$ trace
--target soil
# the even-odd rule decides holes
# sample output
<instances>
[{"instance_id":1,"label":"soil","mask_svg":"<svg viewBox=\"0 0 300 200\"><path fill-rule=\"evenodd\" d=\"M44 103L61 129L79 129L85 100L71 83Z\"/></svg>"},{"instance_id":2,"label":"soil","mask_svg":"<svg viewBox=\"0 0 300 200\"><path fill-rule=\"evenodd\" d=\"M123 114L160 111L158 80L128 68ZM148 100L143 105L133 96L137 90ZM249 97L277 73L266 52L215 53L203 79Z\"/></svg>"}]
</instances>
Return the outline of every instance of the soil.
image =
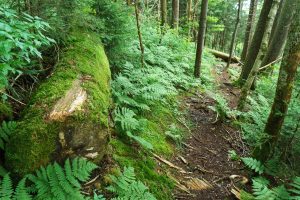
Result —
<instances>
[{"instance_id":1,"label":"soil","mask_svg":"<svg viewBox=\"0 0 300 200\"><path fill-rule=\"evenodd\" d=\"M233 127L227 122L216 120L216 113L208 107L214 105L214 100L207 95L203 94L196 94L192 97L187 97L185 103L189 111L189 116L195 127L191 131L191 135L184 143L184 148L171 162L175 165L183 169L187 173L175 172L175 176L178 184L187 186L188 191L184 191L182 188L175 191L174 195L175 199L200 200L213 200L236 199L236 197L232 194L231 189L240 187L240 180L229 178L233 175L238 175L242 177L247 177L247 172L239 161L232 161L228 156L228 150L235 150L240 155L245 156L247 153L247 149L242 140L239 130ZM233 87L227 72L221 72L220 75L214 73L219 84L219 91L227 100L230 107L234 108L237 104L239 94L239 90ZM186 182L192 178L204 181L212 187L208 188L202 188L191 190Z\"/></svg>"}]
</instances>

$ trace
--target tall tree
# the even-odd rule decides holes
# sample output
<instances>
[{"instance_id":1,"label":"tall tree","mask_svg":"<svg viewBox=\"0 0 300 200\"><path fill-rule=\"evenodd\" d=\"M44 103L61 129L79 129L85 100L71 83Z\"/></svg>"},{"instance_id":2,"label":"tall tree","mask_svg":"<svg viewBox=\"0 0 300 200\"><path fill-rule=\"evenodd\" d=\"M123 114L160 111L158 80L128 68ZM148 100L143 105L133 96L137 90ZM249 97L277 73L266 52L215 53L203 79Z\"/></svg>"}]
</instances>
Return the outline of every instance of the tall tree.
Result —
<instances>
[{"instance_id":1,"label":"tall tree","mask_svg":"<svg viewBox=\"0 0 300 200\"><path fill-rule=\"evenodd\" d=\"M174 29L178 29L179 23L179 11L180 1L178 0L172 0L172 28Z\"/></svg>"},{"instance_id":2,"label":"tall tree","mask_svg":"<svg viewBox=\"0 0 300 200\"><path fill-rule=\"evenodd\" d=\"M264 0L263 6L261 12L252 41L248 52L246 57L244 66L243 66L239 81L243 84L247 79L250 72L253 67L255 61L258 54L265 31L269 13L270 11L274 0Z\"/></svg>"},{"instance_id":3,"label":"tall tree","mask_svg":"<svg viewBox=\"0 0 300 200\"><path fill-rule=\"evenodd\" d=\"M200 69L201 65L202 57L204 46L205 35L206 29L207 14L208 8L208 0L202 0L201 7L201 11L199 25L198 37L197 44L196 57L194 69L194 76L197 78L201 77L200 76Z\"/></svg>"},{"instance_id":4,"label":"tall tree","mask_svg":"<svg viewBox=\"0 0 300 200\"><path fill-rule=\"evenodd\" d=\"M142 38L141 28L140 24L138 4L139 4L139 0L135 0L135 9L136 23L138 35L140 48L141 54L141 64L143 68L144 66L144 48Z\"/></svg>"},{"instance_id":5,"label":"tall tree","mask_svg":"<svg viewBox=\"0 0 300 200\"><path fill-rule=\"evenodd\" d=\"M264 56L264 53L268 47L269 36L270 36L272 28L272 25L274 21L280 0L274 0L269 14L266 23L266 29L264 34L263 35L261 46L260 46L258 55L256 59L249 75L242 88L242 89L238 105L239 110L242 110L244 106L248 93L253 83L261 65L262 60Z\"/></svg>"},{"instance_id":6,"label":"tall tree","mask_svg":"<svg viewBox=\"0 0 300 200\"><path fill-rule=\"evenodd\" d=\"M188 37L190 37L191 33L191 23L193 18L192 14L193 10L192 8L193 0L187 0L186 12L188 27Z\"/></svg>"},{"instance_id":7,"label":"tall tree","mask_svg":"<svg viewBox=\"0 0 300 200\"><path fill-rule=\"evenodd\" d=\"M244 41L243 48L241 56L241 61L244 62L247 54L248 52L249 46L251 42L253 36L253 32L254 28L255 20L256 13L258 0L251 0L249 12L247 24Z\"/></svg>"},{"instance_id":8,"label":"tall tree","mask_svg":"<svg viewBox=\"0 0 300 200\"><path fill-rule=\"evenodd\" d=\"M230 48L229 56L227 64L226 69L229 68L233 54L234 49L235 45L236 37L238 29L238 28L240 21L241 5L241 0L239 0L238 3L237 17L236 20L234 31L232 37Z\"/></svg>"},{"instance_id":9,"label":"tall tree","mask_svg":"<svg viewBox=\"0 0 300 200\"><path fill-rule=\"evenodd\" d=\"M273 27L276 26L276 27L273 33L273 36L269 45L268 50L260 66L264 66L274 61L279 57L282 52L285 43L287 38L288 33L295 9L295 4L294 6L295 1L286 1L284 2L283 3L283 7L281 13L280 11L280 16L278 19L278 23L273 25Z\"/></svg>"},{"instance_id":10,"label":"tall tree","mask_svg":"<svg viewBox=\"0 0 300 200\"><path fill-rule=\"evenodd\" d=\"M264 143L260 149L256 149L254 153L255 157L263 161L269 157L274 149L276 144L280 137L280 132L284 122L284 120L288 110L289 103L291 99L297 69L300 64L300 4L296 3L296 1L293 1L296 10L288 37L287 43L284 54L282 63L280 69L275 96L271 111L266 124L264 132L270 136L268 140Z\"/></svg>"},{"instance_id":11,"label":"tall tree","mask_svg":"<svg viewBox=\"0 0 300 200\"><path fill-rule=\"evenodd\" d=\"M167 0L160 0L161 17L161 26L163 27L167 25Z\"/></svg>"}]
</instances>

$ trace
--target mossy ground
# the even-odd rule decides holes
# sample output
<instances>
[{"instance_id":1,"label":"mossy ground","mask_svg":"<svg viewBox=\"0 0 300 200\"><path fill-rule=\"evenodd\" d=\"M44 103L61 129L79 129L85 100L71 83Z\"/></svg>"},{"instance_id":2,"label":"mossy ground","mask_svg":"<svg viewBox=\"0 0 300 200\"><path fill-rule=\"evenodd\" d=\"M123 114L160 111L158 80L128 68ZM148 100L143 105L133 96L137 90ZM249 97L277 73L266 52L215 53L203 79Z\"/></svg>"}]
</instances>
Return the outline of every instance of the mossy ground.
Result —
<instances>
[{"instance_id":1,"label":"mossy ground","mask_svg":"<svg viewBox=\"0 0 300 200\"><path fill-rule=\"evenodd\" d=\"M175 185L173 181L167 176L168 167L163 165L158 165L158 163L150 153L126 141L121 140L117 138L113 138L110 143L113 148L113 159L118 163L121 168L130 166L134 167L137 178L146 184L149 188L151 193L153 193L157 199L165 200L172 199L172 191ZM169 128L171 124L177 125L178 129L182 129L178 123L173 108L159 103L153 106L151 112L147 113L142 116L148 120L148 124L146 129L139 134L141 136L153 145L153 152L166 158L170 158L175 151L175 145L172 141L168 139L165 133ZM179 99L175 98L170 101L176 101Z\"/></svg>"},{"instance_id":2,"label":"mossy ground","mask_svg":"<svg viewBox=\"0 0 300 200\"><path fill-rule=\"evenodd\" d=\"M88 94L88 103L86 111L83 115L82 112L73 118L76 121L89 119L95 123L99 123L105 127L107 126L108 108L110 104L110 74L109 65L100 40L97 35L88 33L76 32L71 35L68 47L64 51L61 56L61 59L55 68L52 76L38 87L36 92L31 99L28 106L23 112L20 122L18 122L18 128L7 145L6 154L6 165L14 173L21 175L31 172L42 165L46 164L52 159L51 155L56 149L58 133L63 123L47 121L45 116L53 106L56 101L61 98L72 85L74 79L82 78L83 86Z\"/></svg>"}]
</instances>

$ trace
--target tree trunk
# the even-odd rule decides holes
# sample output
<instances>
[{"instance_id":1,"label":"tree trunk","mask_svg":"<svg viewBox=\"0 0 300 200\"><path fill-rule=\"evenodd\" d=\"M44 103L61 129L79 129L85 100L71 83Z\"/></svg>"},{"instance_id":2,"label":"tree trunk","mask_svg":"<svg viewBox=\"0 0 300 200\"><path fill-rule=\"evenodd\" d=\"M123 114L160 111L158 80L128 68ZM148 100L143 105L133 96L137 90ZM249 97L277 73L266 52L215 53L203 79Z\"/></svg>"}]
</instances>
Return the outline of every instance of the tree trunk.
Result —
<instances>
[{"instance_id":1,"label":"tree trunk","mask_svg":"<svg viewBox=\"0 0 300 200\"><path fill-rule=\"evenodd\" d=\"M179 22L179 0L172 0L172 28L178 30Z\"/></svg>"},{"instance_id":2,"label":"tree trunk","mask_svg":"<svg viewBox=\"0 0 300 200\"><path fill-rule=\"evenodd\" d=\"M278 24L276 25L274 23L273 27L276 26L272 39L270 44L269 45L268 50L262 62L261 66L264 66L276 60L281 55L282 51L283 48L287 38L288 33L295 9L295 2L293 1L287 1L283 3L283 6L281 14L278 20Z\"/></svg>"},{"instance_id":3,"label":"tree trunk","mask_svg":"<svg viewBox=\"0 0 300 200\"><path fill-rule=\"evenodd\" d=\"M280 137L280 132L284 122L284 120L288 110L289 103L291 99L294 84L294 80L297 72L297 68L300 64L300 5L294 1L295 7L297 7L292 23L285 50L282 63L280 69L275 96L270 115L266 124L264 132L270 136L269 140L264 143L260 149L257 148L254 152L254 156L259 159L263 161L271 156L276 144Z\"/></svg>"},{"instance_id":4,"label":"tree trunk","mask_svg":"<svg viewBox=\"0 0 300 200\"><path fill-rule=\"evenodd\" d=\"M227 69L229 68L231 61L234 49L236 37L239 24L240 20L240 16L241 4L241 0L239 0L238 5L237 17L234 31L232 37L231 45L230 48L229 57L226 68Z\"/></svg>"},{"instance_id":5,"label":"tree trunk","mask_svg":"<svg viewBox=\"0 0 300 200\"><path fill-rule=\"evenodd\" d=\"M249 75L244 85L243 85L238 105L238 109L241 110L244 108L245 102L247 98L248 93L253 83L261 65L262 60L264 56L264 53L268 47L268 43L269 37L271 33L273 23L275 18L279 3L279 0L274 0L265 25L266 25L266 29L264 34L263 35L261 46L260 46L258 55L253 66Z\"/></svg>"},{"instance_id":6,"label":"tree trunk","mask_svg":"<svg viewBox=\"0 0 300 200\"><path fill-rule=\"evenodd\" d=\"M241 61L244 62L247 54L248 53L249 45L250 44L252 39L254 26L255 22L255 19L257 7L257 1L259 0L251 0L250 8L249 13L247 24L247 26L245 34L244 44L242 53L241 57Z\"/></svg>"},{"instance_id":7,"label":"tree trunk","mask_svg":"<svg viewBox=\"0 0 300 200\"><path fill-rule=\"evenodd\" d=\"M190 39L191 31L191 27L192 17L193 19L192 14L192 8L193 0L187 0L187 7L186 11L187 15L188 31L188 36Z\"/></svg>"},{"instance_id":8,"label":"tree trunk","mask_svg":"<svg viewBox=\"0 0 300 200\"><path fill-rule=\"evenodd\" d=\"M141 64L143 68L144 66L144 48L142 40L142 35L140 26L139 13L138 5L139 1L137 0L135 0L135 8L136 22L138 34L139 41L141 54Z\"/></svg>"},{"instance_id":9,"label":"tree trunk","mask_svg":"<svg viewBox=\"0 0 300 200\"><path fill-rule=\"evenodd\" d=\"M201 12L200 17L199 24L198 39L197 44L196 57L194 71L194 76L197 78L201 77L200 76L200 71L202 55L204 47L204 42L205 36L207 15L208 7L208 0L202 0L201 8Z\"/></svg>"},{"instance_id":10,"label":"tree trunk","mask_svg":"<svg viewBox=\"0 0 300 200\"><path fill-rule=\"evenodd\" d=\"M246 57L244 66L243 66L241 74L239 80L242 85L245 81L246 81L251 70L252 69L257 56L261 45L262 39L266 29L266 23L268 19L268 16L272 6L272 4L274 0L265 0L262 8L258 23L257 24L255 32L248 52Z\"/></svg>"},{"instance_id":11,"label":"tree trunk","mask_svg":"<svg viewBox=\"0 0 300 200\"><path fill-rule=\"evenodd\" d=\"M279 6L278 11L277 11L275 19L273 25L270 37L269 44L270 44L272 39L274 35L274 33L278 25L280 16L282 12L283 5L285 1L286 0L281 0Z\"/></svg>"},{"instance_id":12,"label":"tree trunk","mask_svg":"<svg viewBox=\"0 0 300 200\"><path fill-rule=\"evenodd\" d=\"M167 25L167 0L160 0L161 14L161 26L163 27Z\"/></svg>"}]
</instances>

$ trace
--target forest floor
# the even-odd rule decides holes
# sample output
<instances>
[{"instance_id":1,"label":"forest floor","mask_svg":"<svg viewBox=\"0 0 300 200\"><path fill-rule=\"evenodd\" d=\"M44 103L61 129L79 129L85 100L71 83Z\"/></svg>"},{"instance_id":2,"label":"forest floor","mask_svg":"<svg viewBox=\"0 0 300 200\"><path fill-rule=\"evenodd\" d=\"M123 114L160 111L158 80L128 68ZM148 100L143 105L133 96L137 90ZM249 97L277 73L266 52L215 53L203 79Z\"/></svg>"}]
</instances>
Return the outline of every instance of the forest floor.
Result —
<instances>
[{"instance_id":1,"label":"forest floor","mask_svg":"<svg viewBox=\"0 0 300 200\"><path fill-rule=\"evenodd\" d=\"M230 125L230 123L218 120L215 112L208 107L213 106L215 102L208 93L204 94L196 94L185 99L185 103L189 111L189 116L194 126L191 131L191 135L183 144L184 148L171 162L182 170L177 170L175 174L178 190L174 192L175 199L202 200L213 200L236 199L230 190L239 188L238 184L240 180L236 179L232 179L232 175L238 175L239 178L243 177L247 177L247 172L240 162L230 160L228 156L228 151L235 150L237 154L245 156L247 148L243 142L239 130ZM228 72L217 72L217 68L212 71L215 76L218 87L217 91L213 91L220 93L227 101L229 106L232 108L236 107L239 94L239 90L232 85Z\"/></svg>"}]
</instances>

